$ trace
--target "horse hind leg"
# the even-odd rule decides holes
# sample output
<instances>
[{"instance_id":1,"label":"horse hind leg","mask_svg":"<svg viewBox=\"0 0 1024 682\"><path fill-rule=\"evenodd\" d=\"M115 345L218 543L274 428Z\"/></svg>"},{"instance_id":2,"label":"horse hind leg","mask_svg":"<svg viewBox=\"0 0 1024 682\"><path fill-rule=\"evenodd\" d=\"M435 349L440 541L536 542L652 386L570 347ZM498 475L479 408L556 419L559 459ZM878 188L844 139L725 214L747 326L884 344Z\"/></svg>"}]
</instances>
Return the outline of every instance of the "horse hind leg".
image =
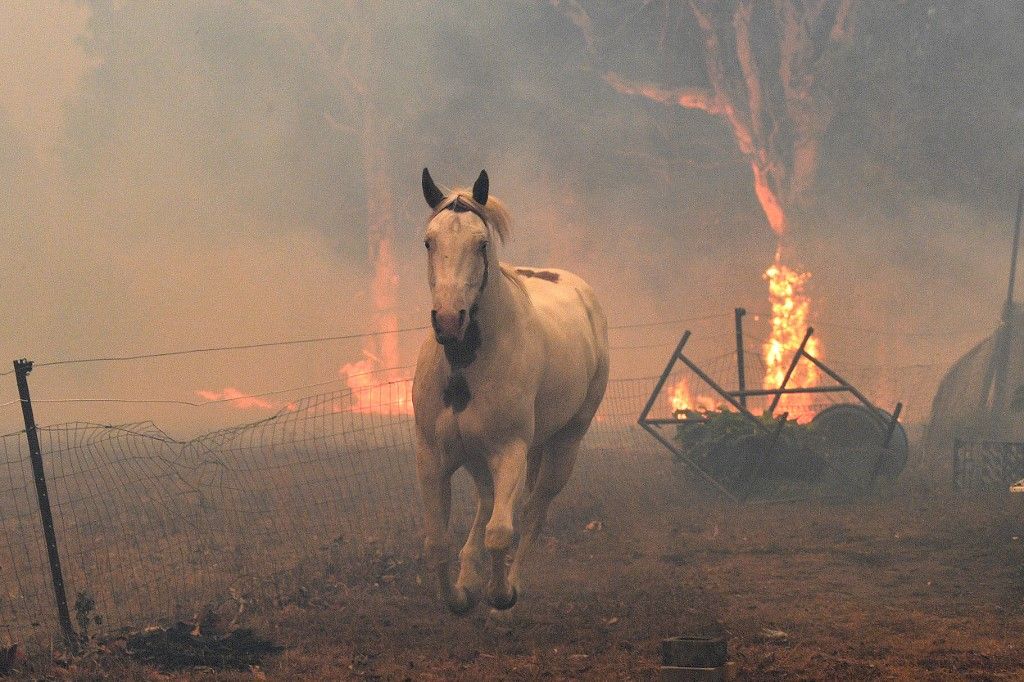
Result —
<instances>
[{"instance_id":1,"label":"horse hind leg","mask_svg":"<svg viewBox=\"0 0 1024 682\"><path fill-rule=\"evenodd\" d=\"M527 493L531 493L535 486L543 456L545 451L545 445L533 445L528 451L527 456L527 468L526 489Z\"/></svg>"},{"instance_id":2,"label":"horse hind leg","mask_svg":"<svg viewBox=\"0 0 1024 682\"><path fill-rule=\"evenodd\" d=\"M551 502L562 491L570 476L576 460L580 445L589 421L581 423L575 420L547 440L543 456L540 461L535 482L531 490L523 512L522 529L520 539L509 574L509 582L517 593L521 592L521 569L532 545L543 529Z\"/></svg>"},{"instance_id":3,"label":"horse hind leg","mask_svg":"<svg viewBox=\"0 0 1024 682\"><path fill-rule=\"evenodd\" d=\"M586 398L577 415L565 426L551 437L540 450L542 454L523 514L523 530L509 574L509 580L515 590L520 590L522 566L529 551L544 526L550 504L565 486L573 470L581 443L602 401L606 388L609 369L606 357L599 365L591 381Z\"/></svg>"}]
</instances>

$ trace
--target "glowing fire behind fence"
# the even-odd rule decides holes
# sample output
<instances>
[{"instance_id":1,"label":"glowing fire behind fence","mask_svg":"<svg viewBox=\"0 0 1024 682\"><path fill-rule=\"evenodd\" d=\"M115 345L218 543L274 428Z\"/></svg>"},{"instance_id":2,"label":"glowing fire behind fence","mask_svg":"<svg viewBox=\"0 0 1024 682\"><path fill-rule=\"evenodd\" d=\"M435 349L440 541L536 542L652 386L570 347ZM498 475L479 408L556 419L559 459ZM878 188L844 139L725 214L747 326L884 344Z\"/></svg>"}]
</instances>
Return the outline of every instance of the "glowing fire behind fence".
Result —
<instances>
[{"instance_id":1,"label":"glowing fire behind fence","mask_svg":"<svg viewBox=\"0 0 1024 682\"><path fill-rule=\"evenodd\" d=\"M668 401L671 407L673 415L679 416L688 411L704 412L717 411L725 407L709 397L703 396L694 397L687 380L684 376L676 382L668 393Z\"/></svg>"},{"instance_id":2,"label":"glowing fire behind fence","mask_svg":"<svg viewBox=\"0 0 1024 682\"><path fill-rule=\"evenodd\" d=\"M412 388L412 379L399 375L398 370L381 368L379 360L371 354L364 351L365 359L343 365L340 371L346 378L347 385L352 390L352 403L348 410L353 412L392 415L413 415Z\"/></svg>"},{"instance_id":3,"label":"glowing fire behind fence","mask_svg":"<svg viewBox=\"0 0 1024 682\"><path fill-rule=\"evenodd\" d=\"M209 390L198 390L195 394L204 400L211 402L222 402L237 409L254 409L276 411L287 409L291 411L297 409L294 403L286 403L270 400L263 397L250 395L232 387L227 387L221 391Z\"/></svg>"}]
</instances>

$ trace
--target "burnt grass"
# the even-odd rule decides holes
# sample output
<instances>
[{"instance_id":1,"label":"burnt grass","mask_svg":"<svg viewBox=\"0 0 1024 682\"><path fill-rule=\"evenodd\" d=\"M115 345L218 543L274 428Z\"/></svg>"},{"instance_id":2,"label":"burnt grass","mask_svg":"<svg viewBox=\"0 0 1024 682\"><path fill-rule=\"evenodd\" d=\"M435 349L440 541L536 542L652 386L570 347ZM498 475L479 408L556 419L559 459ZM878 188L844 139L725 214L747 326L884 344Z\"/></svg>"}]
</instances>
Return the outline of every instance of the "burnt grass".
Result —
<instances>
[{"instance_id":1,"label":"burnt grass","mask_svg":"<svg viewBox=\"0 0 1024 682\"><path fill-rule=\"evenodd\" d=\"M148 665L163 671L176 671L191 668L208 668L230 670L251 670L281 651L281 647L255 634L249 628L240 628L223 635L197 633L189 624L179 623L171 627L135 634L125 640L126 649L135 661L144 666Z\"/></svg>"},{"instance_id":2,"label":"burnt grass","mask_svg":"<svg viewBox=\"0 0 1024 682\"><path fill-rule=\"evenodd\" d=\"M966 497L904 486L845 504L818 502L734 505L710 495L682 477L668 474L638 481L631 478L596 488L577 485L556 502L549 528L527 573L526 593L513 611L494 615L482 606L463 618L446 614L436 599L412 537L405 553L351 552L343 546L268 584L253 585L239 627L262 648L258 659L240 659L225 667L214 656L192 661L188 632L178 631L163 641L151 640L158 657L147 657L138 642L118 651L111 648L61 664L37 661L26 663L26 676L66 679L185 679L208 680L273 679L652 679L658 674L660 640L673 635L724 634L741 679L865 679L961 680L1024 679L1024 500L1007 496Z\"/></svg>"}]
</instances>

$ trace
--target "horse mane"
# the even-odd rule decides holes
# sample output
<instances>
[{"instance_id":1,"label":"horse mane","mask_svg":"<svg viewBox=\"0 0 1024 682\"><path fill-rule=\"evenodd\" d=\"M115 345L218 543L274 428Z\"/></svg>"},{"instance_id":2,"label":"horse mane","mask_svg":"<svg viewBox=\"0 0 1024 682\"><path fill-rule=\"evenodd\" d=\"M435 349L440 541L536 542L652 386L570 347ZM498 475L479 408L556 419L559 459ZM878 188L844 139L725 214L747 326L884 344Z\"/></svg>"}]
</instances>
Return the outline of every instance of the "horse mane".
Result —
<instances>
[{"instance_id":1,"label":"horse mane","mask_svg":"<svg viewBox=\"0 0 1024 682\"><path fill-rule=\"evenodd\" d=\"M504 245L511 236L511 218L505 204L497 197L489 196L486 205L481 205L474 201L471 188L459 188L453 189L435 211L434 216L448 208L454 201L459 200L468 206L483 219L486 225L498 235L500 243Z\"/></svg>"}]
</instances>

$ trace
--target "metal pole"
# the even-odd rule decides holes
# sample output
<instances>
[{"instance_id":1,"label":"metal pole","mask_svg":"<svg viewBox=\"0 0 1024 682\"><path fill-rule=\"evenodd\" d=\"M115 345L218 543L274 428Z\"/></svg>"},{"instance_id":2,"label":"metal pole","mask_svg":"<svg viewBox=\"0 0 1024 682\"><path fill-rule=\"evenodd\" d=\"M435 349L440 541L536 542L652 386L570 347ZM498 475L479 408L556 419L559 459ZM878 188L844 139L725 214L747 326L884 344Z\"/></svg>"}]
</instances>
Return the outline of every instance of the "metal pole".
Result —
<instances>
[{"instance_id":1,"label":"metal pole","mask_svg":"<svg viewBox=\"0 0 1024 682\"><path fill-rule=\"evenodd\" d=\"M681 450L658 430L657 425L667 423L678 423L678 420L649 420L648 416L656 401L676 362L681 360L685 363L686 361L683 350L692 333L687 329L681 338L671 357L667 363L638 419L639 425L675 455L682 458L704 479L712 484L732 500L736 499L735 495L714 478L706 472L687 454Z\"/></svg>"},{"instance_id":2,"label":"metal pole","mask_svg":"<svg viewBox=\"0 0 1024 682\"><path fill-rule=\"evenodd\" d=\"M691 335L691 331L685 331L659 379L653 391L638 418L638 423L643 425L646 420L648 415L670 374L675 362L679 359L683 349Z\"/></svg>"},{"instance_id":3,"label":"metal pole","mask_svg":"<svg viewBox=\"0 0 1024 682\"><path fill-rule=\"evenodd\" d=\"M740 404L746 407L747 403L746 395L742 393L745 391L745 360L743 334L743 317L746 313L745 308L735 308L735 329L737 361L739 400Z\"/></svg>"},{"instance_id":4,"label":"metal pole","mask_svg":"<svg viewBox=\"0 0 1024 682\"><path fill-rule=\"evenodd\" d=\"M27 378L32 369L33 363L25 358L13 362L26 431L38 502L43 528L59 623L66 643L73 653L78 653L79 641L71 622L52 515L39 440L32 407Z\"/></svg>"},{"instance_id":5,"label":"metal pole","mask_svg":"<svg viewBox=\"0 0 1024 682\"><path fill-rule=\"evenodd\" d=\"M903 408L902 402L898 402L895 407L892 417L888 426L882 449L872 471L871 477L869 485L873 485L880 473L893 435L899 422L899 418Z\"/></svg>"},{"instance_id":6,"label":"metal pole","mask_svg":"<svg viewBox=\"0 0 1024 682\"><path fill-rule=\"evenodd\" d=\"M639 424L645 430L676 456L680 457L706 481L710 483L727 496L730 500L737 501L736 495L715 478L705 471L686 453L677 447L671 440L667 438L654 426L650 422L644 421Z\"/></svg>"},{"instance_id":7,"label":"metal pole","mask_svg":"<svg viewBox=\"0 0 1024 682\"><path fill-rule=\"evenodd\" d=\"M1015 221L1013 244L1011 255L1010 272L1006 302L1004 308L1003 321L1010 321L1012 310L1016 277L1018 254L1020 240L1022 212L1024 212L1024 187L1022 187L1018 196L1018 202Z\"/></svg>"},{"instance_id":8,"label":"metal pole","mask_svg":"<svg viewBox=\"0 0 1024 682\"><path fill-rule=\"evenodd\" d=\"M895 407L886 435L885 439L883 443L883 447L888 448L897 425L899 422L899 418L903 408L902 402L898 402Z\"/></svg>"},{"instance_id":9,"label":"metal pole","mask_svg":"<svg viewBox=\"0 0 1024 682\"><path fill-rule=\"evenodd\" d=\"M1002 323L996 334L996 342L991 361L985 376L982 401L984 405L990 407L989 429L995 426L1004 412L1004 404L1006 389L1006 375L1010 341L1013 333L1014 299L1021 226L1021 215L1024 208L1024 187L1019 194L1014 229L1007 294L1002 313Z\"/></svg>"},{"instance_id":10,"label":"metal pole","mask_svg":"<svg viewBox=\"0 0 1024 682\"><path fill-rule=\"evenodd\" d=\"M767 411L768 416L772 416L782 396L781 391L785 389L792 374L804 353L805 346L813 333L813 327L808 327L804 337L798 349L794 355L785 375Z\"/></svg>"},{"instance_id":11,"label":"metal pole","mask_svg":"<svg viewBox=\"0 0 1024 682\"><path fill-rule=\"evenodd\" d=\"M741 393L737 391L729 392L731 396L739 398L742 394L748 397L761 396L773 396L777 394L801 394L824 393L833 393L848 392L848 389L842 386L815 386L809 387L763 389L749 389Z\"/></svg>"}]
</instances>

